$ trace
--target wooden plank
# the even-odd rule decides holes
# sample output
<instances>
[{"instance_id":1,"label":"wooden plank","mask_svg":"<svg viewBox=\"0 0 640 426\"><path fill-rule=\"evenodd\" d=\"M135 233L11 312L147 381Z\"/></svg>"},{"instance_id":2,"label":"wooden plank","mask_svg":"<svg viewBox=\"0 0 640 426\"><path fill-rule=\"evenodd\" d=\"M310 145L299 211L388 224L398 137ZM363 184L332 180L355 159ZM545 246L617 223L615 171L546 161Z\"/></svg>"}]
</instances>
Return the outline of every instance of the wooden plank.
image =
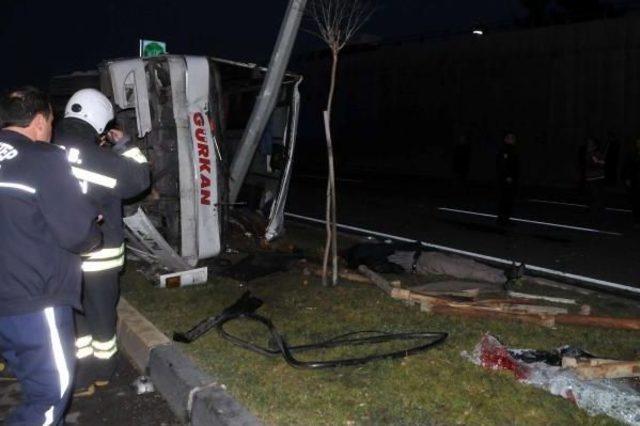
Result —
<instances>
[{"instance_id":1,"label":"wooden plank","mask_svg":"<svg viewBox=\"0 0 640 426\"><path fill-rule=\"evenodd\" d=\"M421 294L415 293L410 290L404 289L393 288L390 293L391 297L395 299L419 303L427 303L437 305L448 305L455 302L442 298Z\"/></svg>"},{"instance_id":2,"label":"wooden plank","mask_svg":"<svg viewBox=\"0 0 640 426\"><path fill-rule=\"evenodd\" d=\"M500 298L498 299L480 299L474 302L474 305L524 305L541 306L535 302L529 299L509 298Z\"/></svg>"},{"instance_id":3,"label":"wooden plank","mask_svg":"<svg viewBox=\"0 0 640 426\"><path fill-rule=\"evenodd\" d=\"M620 360L607 359L599 358L586 358L566 357L566 356L562 358L562 367L568 368L572 367L576 367L580 365L594 366L615 363L620 362Z\"/></svg>"},{"instance_id":4,"label":"wooden plank","mask_svg":"<svg viewBox=\"0 0 640 426\"><path fill-rule=\"evenodd\" d=\"M582 315L574 315L569 314L565 315L556 315L556 324L589 326L596 327L616 329L636 330L640 330L640 318L625 318L601 317Z\"/></svg>"},{"instance_id":5,"label":"wooden plank","mask_svg":"<svg viewBox=\"0 0 640 426\"><path fill-rule=\"evenodd\" d=\"M444 290L436 291L419 290L415 290L415 288L410 288L413 293L437 297L440 296L448 296L470 298L474 298L478 296L481 291L478 289L471 289L456 291L451 290L451 291Z\"/></svg>"},{"instance_id":6,"label":"wooden plank","mask_svg":"<svg viewBox=\"0 0 640 426\"><path fill-rule=\"evenodd\" d=\"M577 365L574 369L580 378L587 380L604 379L611 379L635 377L640 377L640 361L619 362L607 363L597 365Z\"/></svg>"},{"instance_id":7,"label":"wooden plank","mask_svg":"<svg viewBox=\"0 0 640 426\"><path fill-rule=\"evenodd\" d=\"M344 270L340 270L338 274L340 278L350 281L355 282L366 284L370 284L373 282L366 277L360 274L349 271ZM313 268L312 270L313 274L317 276L322 277L322 269Z\"/></svg>"},{"instance_id":8,"label":"wooden plank","mask_svg":"<svg viewBox=\"0 0 640 426\"><path fill-rule=\"evenodd\" d=\"M554 297L524 293L509 291L508 295L515 298L529 299L536 300L541 300L553 303L575 305L576 301L573 299Z\"/></svg>"},{"instance_id":9,"label":"wooden plank","mask_svg":"<svg viewBox=\"0 0 640 426\"><path fill-rule=\"evenodd\" d=\"M398 299L434 305L441 305L463 309L472 309L495 312L500 312L514 314L537 314L550 315L565 314L569 312L563 308L523 304L512 304L508 303L494 304L483 304L482 302L472 303L465 301L459 301L417 293L410 290L400 290L398 291L392 291L391 296Z\"/></svg>"},{"instance_id":10,"label":"wooden plank","mask_svg":"<svg viewBox=\"0 0 640 426\"><path fill-rule=\"evenodd\" d=\"M528 315L526 314L513 314L496 311L492 311L475 308L461 308L442 305L430 305L426 303L421 305L421 310L427 312L439 314L459 316L471 318L492 319L494 320L499 319L509 320L527 323L530 323L549 328L553 328L555 324L553 316Z\"/></svg>"},{"instance_id":11,"label":"wooden plank","mask_svg":"<svg viewBox=\"0 0 640 426\"><path fill-rule=\"evenodd\" d=\"M470 290L477 290L481 293L497 293L502 292L502 287L495 284L467 281L452 280L448 281L443 281L433 282L410 288L412 291L421 292L444 291L452 291L456 292Z\"/></svg>"},{"instance_id":12,"label":"wooden plank","mask_svg":"<svg viewBox=\"0 0 640 426\"><path fill-rule=\"evenodd\" d=\"M513 313L517 313L521 312L529 314L539 314L552 315L567 314L568 310L564 308L549 306L531 305L513 304L509 304L500 307L501 311Z\"/></svg>"},{"instance_id":13,"label":"wooden plank","mask_svg":"<svg viewBox=\"0 0 640 426\"><path fill-rule=\"evenodd\" d=\"M358 267L358 271L366 277L377 286L382 290L389 295L391 295L393 290L399 290L396 288L392 287L390 283L385 278L371 270L363 264Z\"/></svg>"},{"instance_id":14,"label":"wooden plank","mask_svg":"<svg viewBox=\"0 0 640 426\"><path fill-rule=\"evenodd\" d=\"M542 278L536 277L526 277L525 280L531 282L535 284L552 288L559 289L570 292L573 292L589 296L595 294L594 291L570 285L557 282Z\"/></svg>"},{"instance_id":15,"label":"wooden plank","mask_svg":"<svg viewBox=\"0 0 640 426\"><path fill-rule=\"evenodd\" d=\"M585 315L591 315L592 310L590 305L586 304L584 304L580 306L579 314L584 316Z\"/></svg>"},{"instance_id":16,"label":"wooden plank","mask_svg":"<svg viewBox=\"0 0 640 426\"><path fill-rule=\"evenodd\" d=\"M394 298L412 303L419 303L428 307L442 307L455 308L456 313L467 310L479 315L478 312L486 312L493 313L495 318L499 314L503 314L511 316L539 314L546 316L553 316L555 324L588 326L615 329L640 330L640 318L628 318L600 317L585 315L575 315L562 312L563 308L539 306L540 305L522 305L515 308L510 308L508 304L495 306L485 306L466 302L466 303L444 298L414 293L411 290L392 288L389 294Z\"/></svg>"}]
</instances>

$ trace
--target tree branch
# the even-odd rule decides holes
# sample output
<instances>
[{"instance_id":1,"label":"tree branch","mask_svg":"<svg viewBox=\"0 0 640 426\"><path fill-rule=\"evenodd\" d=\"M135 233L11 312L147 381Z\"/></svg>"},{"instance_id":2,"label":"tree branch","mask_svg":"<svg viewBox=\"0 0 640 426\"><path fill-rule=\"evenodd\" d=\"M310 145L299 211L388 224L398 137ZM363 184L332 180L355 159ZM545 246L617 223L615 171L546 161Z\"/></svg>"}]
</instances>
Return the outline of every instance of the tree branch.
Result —
<instances>
[{"instance_id":1,"label":"tree branch","mask_svg":"<svg viewBox=\"0 0 640 426\"><path fill-rule=\"evenodd\" d=\"M313 29L307 29L306 31L324 41L332 51L338 52L346 46L372 16L376 9L371 0L311 0L308 4L306 13L311 22Z\"/></svg>"}]
</instances>

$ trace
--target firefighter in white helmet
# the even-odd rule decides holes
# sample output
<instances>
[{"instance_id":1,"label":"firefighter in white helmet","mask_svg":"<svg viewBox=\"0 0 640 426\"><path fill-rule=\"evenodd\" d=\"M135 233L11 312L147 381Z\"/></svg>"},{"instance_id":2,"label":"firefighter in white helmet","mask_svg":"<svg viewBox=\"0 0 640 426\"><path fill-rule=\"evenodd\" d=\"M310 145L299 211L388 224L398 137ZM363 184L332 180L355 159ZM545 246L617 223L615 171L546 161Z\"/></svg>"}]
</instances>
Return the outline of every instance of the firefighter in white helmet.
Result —
<instances>
[{"instance_id":1,"label":"firefighter in white helmet","mask_svg":"<svg viewBox=\"0 0 640 426\"><path fill-rule=\"evenodd\" d=\"M92 395L96 386L107 385L115 369L117 348L116 333L116 307L119 295L118 277L124 262L124 234L122 218L122 201L139 195L149 187L149 165L141 150L132 144L128 136L118 129L108 127L114 119L114 108L108 98L96 89L83 89L73 94L66 105L64 118L57 126L54 138L55 143L64 147L74 175L78 180L82 191L98 209L104 218L101 225L104 236L104 243L101 249L85 256L82 264L83 276L83 312L76 315L76 354L78 361L78 371L75 384L76 396ZM105 138L114 146L104 146Z\"/></svg>"}]
</instances>

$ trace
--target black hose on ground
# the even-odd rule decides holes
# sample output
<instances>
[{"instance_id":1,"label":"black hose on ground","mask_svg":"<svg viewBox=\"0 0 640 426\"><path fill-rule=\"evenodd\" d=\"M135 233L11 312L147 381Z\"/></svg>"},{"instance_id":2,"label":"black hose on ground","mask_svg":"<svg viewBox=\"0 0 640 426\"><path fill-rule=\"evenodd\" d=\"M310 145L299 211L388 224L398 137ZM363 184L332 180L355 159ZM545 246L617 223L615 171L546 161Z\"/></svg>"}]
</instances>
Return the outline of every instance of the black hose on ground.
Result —
<instances>
[{"instance_id":1,"label":"black hose on ground","mask_svg":"<svg viewBox=\"0 0 640 426\"><path fill-rule=\"evenodd\" d=\"M252 296L249 292L245 292L241 298L217 316L211 317L202 321L186 333L174 333L174 340L185 343L191 343L215 327L221 337L242 348L267 356L282 356L288 364L296 368L317 369L360 365L377 360L402 358L424 352L444 342L449 334L445 332L416 332L394 333L382 331L360 331L343 334L321 342L295 346L290 346L269 319L254 312L263 304L262 300ZM306 352L315 350L351 346L373 345L395 341L407 341L409 340L424 340L420 345L393 351L355 358L347 358L323 361L302 361L295 358L294 353ZM270 334L274 348L268 348L257 345L230 334L224 328L225 324L238 319L244 319L257 322L265 326Z\"/></svg>"}]
</instances>

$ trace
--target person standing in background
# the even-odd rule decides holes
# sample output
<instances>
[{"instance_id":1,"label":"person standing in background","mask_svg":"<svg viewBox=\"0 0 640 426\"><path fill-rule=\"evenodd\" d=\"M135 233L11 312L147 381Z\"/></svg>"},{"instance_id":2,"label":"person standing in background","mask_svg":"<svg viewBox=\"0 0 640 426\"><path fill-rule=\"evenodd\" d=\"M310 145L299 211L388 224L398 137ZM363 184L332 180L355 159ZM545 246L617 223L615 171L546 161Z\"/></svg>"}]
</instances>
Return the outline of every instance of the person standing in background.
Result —
<instances>
[{"instance_id":1,"label":"person standing in background","mask_svg":"<svg viewBox=\"0 0 640 426\"><path fill-rule=\"evenodd\" d=\"M497 157L496 166L498 183L499 199L497 224L501 226L505 226L510 224L510 218L512 215L516 197L520 174L520 169L519 158L516 145L516 138L515 134L509 132L505 136Z\"/></svg>"},{"instance_id":2,"label":"person standing in background","mask_svg":"<svg viewBox=\"0 0 640 426\"><path fill-rule=\"evenodd\" d=\"M590 199L590 209L592 221L594 225L601 225L604 214L604 201L605 163L606 153L595 138L588 138L585 153L585 183Z\"/></svg>"}]
</instances>

